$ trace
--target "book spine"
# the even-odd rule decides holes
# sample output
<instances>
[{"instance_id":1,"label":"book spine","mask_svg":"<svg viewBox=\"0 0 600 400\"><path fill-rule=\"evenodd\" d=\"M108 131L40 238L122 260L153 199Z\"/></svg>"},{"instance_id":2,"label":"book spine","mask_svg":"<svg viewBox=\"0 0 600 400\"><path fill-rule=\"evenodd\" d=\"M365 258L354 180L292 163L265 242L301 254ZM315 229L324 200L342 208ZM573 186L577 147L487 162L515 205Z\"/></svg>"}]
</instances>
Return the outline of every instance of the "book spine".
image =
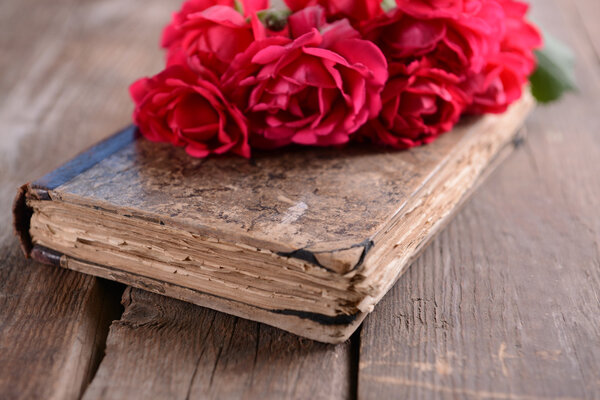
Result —
<instances>
[{"instance_id":1,"label":"book spine","mask_svg":"<svg viewBox=\"0 0 600 400\"><path fill-rule=\"evenodd\" d=\"M33 245L29 231L31 218L33 214L32 208L27 205L26 199L30 184L28 183L23 185L17 190L17 194L13 203L13 223L14 231L19 240L21 249L27 258L29 258Z\"/></svg>"},{"instance_id":2,"label":"book spine","mask_svg":"<svg viewBox=\"0 0 600 400\"><path fill-rule=\"evenodd\" d=\"M51 201L50 191L51 191L66 183L124 147L130 144L140 137L136 126L130 125L93 146L53 171L32 183L27 183L18 188L13 205L13 226L16 235L19 239L21 248L27 258L31 257L33 246L32 239L29 232L31 218L33 214L33 209L27 205L27 199L44 200Z\"/></svg>"},{"instance_id":3,"label":"book spine","mask_svg":"<svg viewBox=\"0 0 600 400\"><path fill-rule=\"evenodd\" d=\"M32 186L36 188L42 188L48 190L53 190L62 185L68 182L80 174L86 171L105 159L133 142L140 137L136 126L130 125L93 146L53 171L34 182Z\"/></svg>"}]
</instances>

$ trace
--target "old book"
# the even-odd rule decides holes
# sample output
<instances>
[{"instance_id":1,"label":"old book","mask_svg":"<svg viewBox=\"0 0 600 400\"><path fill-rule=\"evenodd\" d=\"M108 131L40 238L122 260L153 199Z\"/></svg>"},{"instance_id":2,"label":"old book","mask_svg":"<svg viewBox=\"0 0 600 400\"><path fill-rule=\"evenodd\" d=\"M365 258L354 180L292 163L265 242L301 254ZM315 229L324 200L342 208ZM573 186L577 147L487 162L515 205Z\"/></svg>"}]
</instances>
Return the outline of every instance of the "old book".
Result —
<instances>
[{"instance_id":1,"label":"old book","mask_svg":"<svg viewBox=\"0 0 600 400\"><path fill-rule=\"evenodd\" d=\"M14 204L15 226L25 254L39 261L113 280L281 328L315 340L334 343L347 339L413 260L487 174L518 143L518 130L534 103L529 94L503 114L465 119L460 125L431 144L406 151L394 151L355 144L342 149L292 149L260 154L250 161L238 158L192 159L181 149L144 140L132 126L104 141L40 179L21 187Z\"/></svg>"}]
</instances>

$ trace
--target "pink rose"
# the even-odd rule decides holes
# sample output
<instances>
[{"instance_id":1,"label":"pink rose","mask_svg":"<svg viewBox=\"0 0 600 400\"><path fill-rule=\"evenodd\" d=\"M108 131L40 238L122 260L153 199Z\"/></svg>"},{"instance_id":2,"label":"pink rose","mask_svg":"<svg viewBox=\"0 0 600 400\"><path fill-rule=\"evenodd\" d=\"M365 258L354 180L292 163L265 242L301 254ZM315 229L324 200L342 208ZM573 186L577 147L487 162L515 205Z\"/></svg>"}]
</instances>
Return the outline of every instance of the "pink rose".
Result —
<instances>
[{"instance_id":1,"label":"pink rose","mask_svg":"<svg viewBox=\"0 0 600 400\"><path fill-rule=\"evenodd\" d=\"M387 145L399 149L403 149L431 142L440 134L450 130L459 119L461 114L469 99L457 86L458 81L457 77L442 70L433 68L428 63L427 58L420 61L414 61L408 65L400 63L391 63L389 69L391 77L387 83L382 93L382 110L378 117L372 120L361 130L362 134L371 138L374 142Z\"/></svg>"},{"instance_id":2,"label":"pink rose","mask_svg":"<svg viewBox=\"0 0 600 400\"><path fill-rule=\"evenodd\" d=\"M292 143L325 146L346 143L350 135L369 119L377 115L381 108L380 93L387 78L387 66L383 53L372 43L361 38L345 19L326 26L322 8L311 7L289 17L289 29L294 39L274 37L255 42L246 51L235 58L223 79L225 89L244 111L249 119L252 133L251 142L253 146L273 148Z\"/></svg>"},{"instance_id":3,"label":"pink rose","mask_svg":"<svg viewBox=\"0 0 600 400\"><path fill-rule=\"evenodd\" d=\"M186 152L194 157L205 157L211 154L220 154L231 152L249 158L250 150L248 143L248 132L245 119L239 110L225 99L218 87L210 81L201 78L194 72L183 66L177 65L168 68L152 78L142 78L131 85L130 92L136 106L133 115L133 119L142 134L148 139L154 141L169 142L177 146L185 146Z\"/></svg>"}]
</instances>

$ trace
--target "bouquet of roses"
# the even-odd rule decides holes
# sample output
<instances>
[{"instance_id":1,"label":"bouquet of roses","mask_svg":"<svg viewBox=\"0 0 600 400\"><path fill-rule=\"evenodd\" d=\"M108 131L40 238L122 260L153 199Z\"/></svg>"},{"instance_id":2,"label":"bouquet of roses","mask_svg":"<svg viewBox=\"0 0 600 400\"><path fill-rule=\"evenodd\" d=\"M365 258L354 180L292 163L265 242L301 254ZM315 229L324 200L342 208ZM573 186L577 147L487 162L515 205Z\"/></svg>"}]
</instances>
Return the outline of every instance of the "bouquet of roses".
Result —
<instances>
[{"instance_id":1,"label":"bouquet of roses","mask_svg":"<svg viewBox=\"0 0 600 400\"><path fill-rule=\"evenodd\" d=\"M271 149L291 144L318 146L341 145L357 138L399 149L425 144L451 129L463 114L500 113L521 96L524 85L535 68L534 50L541 46L541 37L536 28L526 20L527 4L512 0L327 0L287 0L283 3L266 0L187 0L163 32L162 45L167 51L166 68L154 77L140 79L129 88L136 105L133 117L143 136L154 141L166 141L185 148L190 155L199 157L230 152L250 158L251 148Z\"/></svg>"}]
</instances>

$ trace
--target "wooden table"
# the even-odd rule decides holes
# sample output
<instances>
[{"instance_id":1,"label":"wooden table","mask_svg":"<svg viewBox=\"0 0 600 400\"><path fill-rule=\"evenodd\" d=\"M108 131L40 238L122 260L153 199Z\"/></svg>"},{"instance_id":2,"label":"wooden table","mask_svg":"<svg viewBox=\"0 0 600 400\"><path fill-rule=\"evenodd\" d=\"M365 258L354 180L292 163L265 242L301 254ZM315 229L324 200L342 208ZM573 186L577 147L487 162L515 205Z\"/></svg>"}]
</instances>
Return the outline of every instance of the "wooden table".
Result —
<instances>
[{"instance_id":1,"label":"wooden table","mask_svg":"<svg viewBox=\"0 0 600 400\"><path fill-rule=\"evenodd\" d=\"M97 0L75 1L4 0L0 4L0 221L0 333L0 399L198 399L202 398L295 399L387 398L564 399L600 398L600 24L599 0L534 0L533 17L550 32L570 44L578 57L579 92L554 105L538 108L527 124L529 139L490 179L410 269L348 342L334 347L302 339L270 327L65 270L44 266L24 260L10 229L10 205L17 186L57 166L86 147L130 122L131 106L126 86L138 77L159 71L163 57L157 46L160 30L179 4L162 0Z\"/></svg>"}]
</instances>

